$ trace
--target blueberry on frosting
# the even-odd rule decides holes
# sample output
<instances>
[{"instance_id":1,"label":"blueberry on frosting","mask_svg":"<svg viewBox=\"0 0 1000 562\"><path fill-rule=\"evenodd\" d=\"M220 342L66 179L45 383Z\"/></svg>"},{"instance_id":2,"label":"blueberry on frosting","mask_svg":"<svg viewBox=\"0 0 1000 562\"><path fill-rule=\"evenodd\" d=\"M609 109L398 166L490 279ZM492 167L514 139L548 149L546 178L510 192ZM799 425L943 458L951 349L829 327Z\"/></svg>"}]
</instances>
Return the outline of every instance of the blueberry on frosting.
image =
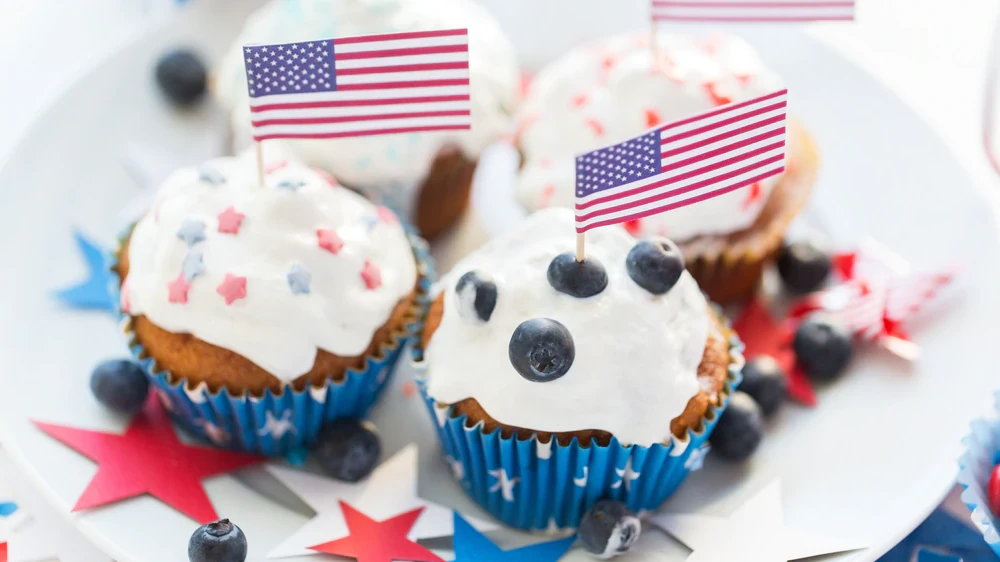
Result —
<instances>
[{"instance_id":1,"label":"blueberry on frosting","mask_svg":"<svg viewBox=\"0 0 1000 562\"><path fill-rule=\"evenodd\" d=\"M577 261L572 253L567 252L556 256L550 263L547 272L547 279L551 286L558 291L579 298L585 298L600 294L608 285L608 275L601 262L593 258L586 258L582 261Z\"/></svg>"},{"instance_id":2,"label":"blueberry on frosting","mask_svg":"<svg viewBox=\"0 0 1000 562\"><path fill-rule=\"evenodd\" d=\"M684 271L685 265L681 251L670 241L665 239L641 240L631 249L626 259L626 268L629 275L634 282L651 293L658 295L667 293L677 282Z\"/></svg>"},{"instance_id":3,"label":"blueberry on frosting","mask_svg":"<svg viewBox=\"0 0 1000 562\"><path fill-rule=\"evenodd\" d=\"M533 318L523 322L514 330L509 343L508 353L510 362L522 377L533 382L549 382L557 379L566 374L572 365L575 355L575 348L572 336L567 328L559 322L548 318Z\"/></svg>"},{"instance_id":4,"label":"blueberry on frosting","mask_svg":"<svg viewBox=\"0 0 1000 562\"><path fill-rule=\"evenodd\" d=\"M466 320L472 320L476 318L483 322L488 322L496 305L497 297L497 286L493 281L485 278L479 273L475 271L469 271L460 277L455 288L459 303L459 314Z\"/></svg>"}]
</instances>

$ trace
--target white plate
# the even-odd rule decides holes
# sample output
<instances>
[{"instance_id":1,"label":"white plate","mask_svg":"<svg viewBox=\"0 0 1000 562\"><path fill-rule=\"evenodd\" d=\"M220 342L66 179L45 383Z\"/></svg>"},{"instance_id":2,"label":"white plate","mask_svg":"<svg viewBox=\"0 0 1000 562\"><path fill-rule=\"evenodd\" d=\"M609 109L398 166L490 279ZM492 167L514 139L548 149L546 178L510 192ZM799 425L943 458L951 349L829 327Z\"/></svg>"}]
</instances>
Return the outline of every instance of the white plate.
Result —
<instances>
[{"instance_id":1,"label":"white plate","mask_svg":"<svg viewBox=\"0 0 1000 562\"><path fill-rule=\"evenodd\" d=\"M962 296L913 329L926 354L912 369L878 352L864 353L844 380L822 391L817 411L788 406L770 428L767 440L752 462L735 467L712 459L667 503L667 510L726 515L773 477L784 480L786 518L795 527L861 541L872 548L830 559L857 562L875 560L933 510L953 479L955 454L969 416L985 407L998 380L993 368L993 323L1000 308L1000 250L988 202L933 132L878 83L829 49L806 36L788 31L750 37L788 78L796 112L816 136L824 157L823 175L810 212L845 243L869 233L899 251L920 268L956 259L966 265ZM137 187L119 163L123 152L136 141L180 155L204 132L210 107L190 116L167 110L148 77L157 54L178 42L200 44L208 54L217 54L233 34L248 3L199 3L187 17L117 53L67 92L31 130L0 174L0 248L5 272L0 277L0 306L7 318L0 328L0 418L7 447L50 502L101 548L121 562L174 562L185 559L186 542L196 524L148 496L76 515L68 511L96 470L91 462L34 429L29 418L118 432L124 423L98 407L87 389L88 372L101 359L126 354L116 326L106 315L65 311L52 300L50 290L84 274L68 229L73 224L109 243L114 238L121 206L137 195ZM254 561L309 518L309 511L256 470L209 480L207 489L220 514L235 519L248 534ZM392 389L375 414L390 453L411 440L421 444L421 494L468 512L479 514L438 461L430 423L420 403ZM649 529L627 561L680 561L688 551L657 531ZM542 60L575 39L526 26L519 36L530 59ZM573 32L595 35L590 23L606 31L642 20L641 11L620 11L591 16ZM513 212L509 180L504 191L479 182L475 198L477 208L493 201ZM510 226L498 205L479 215L489 231ZM475 236L455 236L448 248L451 254L475 243ZM526 0L507 6L491 0L511 23ZM498 538L509 546L533 539L509 531ZM543 14L517 18L528 26L550 19ZM498 174L511 165L498 160L490 163ZM567 8L568 0L553 0L553 10ZM568 560L588 559L577 551Z\"/></svg>"}]
</instances>

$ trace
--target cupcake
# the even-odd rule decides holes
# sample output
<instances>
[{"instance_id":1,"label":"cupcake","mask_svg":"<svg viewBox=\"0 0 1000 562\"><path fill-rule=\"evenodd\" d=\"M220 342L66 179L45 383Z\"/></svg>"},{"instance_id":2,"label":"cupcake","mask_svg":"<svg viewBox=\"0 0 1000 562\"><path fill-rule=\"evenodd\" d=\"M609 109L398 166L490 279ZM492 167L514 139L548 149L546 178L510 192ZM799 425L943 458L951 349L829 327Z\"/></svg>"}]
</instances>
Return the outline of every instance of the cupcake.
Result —
<instances>
[{"instance_id":1,"label":"cupcake","mask_svg":"<svg viewBox=\"0 0 1000 562\"><path fill-rule=\"evenodd\" d=\"M509 526L525 529L574 528L587 508L602 498L620 499L636 512L655 509L677 488L695 461L739 380L742 361L739 342L684 268L678 249L665 239L638 241L621 228L607 228L588 233L586 261L579 265L567 251L574 246L573 214L568 209L548 209L532 215L522 225L470 255L442 280L415 349L418 381L438 431L446 457L463 486L477 502Z\"/></svg>"},{"instance_id":2,"label":"cupcake","mask_svg":"<svg viewBox=\"0 0 1000 562\"><path fill-rule=\"evenodd\" d=\"M124 237L113 269L119 276L121 309L129 344L171 412L191 429L219 445L272 455L312 444L321 425L340 417L363 417L391 375L412 327L423 319L423 290L428 286L425 244L409 234L393 212L331 182L321 174L299 163L272 166L261 187L252 158L223 158L174 172L159 189L153 207Z\"/></svg>"},{"instance_id":3,"label":"cupcake","mask_svg":"<svg viewBox=\"0 0 1000 562\"><path fill-rule=\"evenodd\" d=\"M652 127L704 112L721 105L762 96L784 88L779 77L764 66L750 45L737 37L715 36L703 41L661 32L655 57L650 47L648 34L613 37L572 51L539 72L528 90L518 116L517 144L524 160L517 188L517 198L530 211L550 206L574 206L574 156L633 137ZM765 264L779 252L784 231L806 203L816 175L819 160L813 142L801 125L792 121L788 131L786 172L711 200L627 223L626 228L636 236L667 236L676 241L684 253L689 270L702 289L716 302L725 303L745 298L755 291Z\"/></svg>"},{"instance_id":4,"label":"cupcake","mask_svg":"<svg viewBox=\"0 0 1000 562\"><path fill-rule=\"evenodd\" d=\"M471 130L431 132L336 139L267 141L265 151L279 145L299 160L332 173L339 181L397 209L412 220L424 237L434 238L456 222L468 205L473 173L483 148L512 131L511 118L519 93L519 73L513 48L487 10L468 0L272 0L249 17L243 30L215 71L213 89L219 101L230 111L234 147L241 150L251 142L249 103L242 49L244 44L289 42L380 33L469 28L470 86L441 86L439 95L468 95L472 120ZM384 95L405 96L407 89L395 89ZM434 104L422 104L414 110L434 110ZM435 71L421 73L432 79Z\"/></svg>"}]
</instances>

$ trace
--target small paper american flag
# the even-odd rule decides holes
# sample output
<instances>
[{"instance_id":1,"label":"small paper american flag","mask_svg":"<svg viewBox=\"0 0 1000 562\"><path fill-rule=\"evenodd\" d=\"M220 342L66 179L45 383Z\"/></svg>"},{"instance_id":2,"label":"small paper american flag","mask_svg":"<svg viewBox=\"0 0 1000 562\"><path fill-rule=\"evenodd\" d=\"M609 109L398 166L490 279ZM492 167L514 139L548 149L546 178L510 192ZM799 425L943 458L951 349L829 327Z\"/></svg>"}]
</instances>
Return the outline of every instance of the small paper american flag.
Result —
<instances>
[{"instance_id":1,"label":"small paper american flag","mask_svg":"<svg viewBox=\"0 0 1000 562\"><path fill-rule=\"evenodd\" d=\"M580 233L596 228L642 218L705 201L764 180L785 170L785 150L787 89L746 101L730 104L702 114L655 128L639 137L576 157L576 230Z\"/></svg>"},{"instance_id":2,"label":"small paper american flag","mask_svg":"<svg viewBox=\"0 0 1000 562\"><path fill-rule=\"evenodd\" d=\"M445 30L383 34L269 45L246 45L244 49L254 139L258 141L279 138L315 139L430 131L470 129L471 125L468 34L466 29Z\"/></svg>"},{"instance_id":3,"label":"small paper american flag","mask_svg":"<svg viewBox=\"0 0 1000 562\"><path fill-rule=\"evenodd\" d=\"M652 20L657 21L725 22L798 22L821 21L850 21L854 19L855 7L855 0L651 0Z\"/></svg>"}]
</instances>

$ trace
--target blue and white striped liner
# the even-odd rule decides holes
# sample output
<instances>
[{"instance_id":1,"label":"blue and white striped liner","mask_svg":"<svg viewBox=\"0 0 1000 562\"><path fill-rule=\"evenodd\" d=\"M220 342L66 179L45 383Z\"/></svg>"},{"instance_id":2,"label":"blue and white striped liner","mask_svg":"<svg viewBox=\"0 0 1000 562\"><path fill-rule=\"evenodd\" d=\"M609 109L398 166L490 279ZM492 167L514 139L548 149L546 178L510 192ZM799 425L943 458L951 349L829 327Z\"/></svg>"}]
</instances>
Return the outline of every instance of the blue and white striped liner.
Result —
<instances>
[{"instance_id":1,"label":"blue and white striped liner","mask_svg":"<svg viewBox=\"0 0 1000 562\"><path fill-rule=\"evenodd\" d=\"M187 378L178 380L169 372L160 370L154 359L147 356L142 345L137 341L130 316L117 310L132 354L142 367L162 401L174 419L191 432L218 446L269 456L280 456L313 445L322 426L337 419L364 417L391 378L406 345L422 328L429 301L427 297L434 275L433 261L429 254L427 243L407 229L418 264L418 291L412 321L408 324L406 333L395 336L391 344L382 346L377 356L368 358L361 370L349 370L341 383L331 380L322 388L309 387L303 390L296 390L288 384L278 394L267 389L262 396L253 396L248 393L232 394L225 390L210 392L204 384L189 389ZM118 276L115 272L111 298L120 307ZM109 262L113 272L117 263L117 250Z\"/></svg>"},{"instance_id":2,"label":"blue and white striped liner","mask_svg":"<svg viewBox=\"0 0 1000 562\"><path fill-rule=\"evenodd\" d=\"M994 396L996 412L989 418L973 420L970 432L963 441L965 449L959 460L960 471L957 480L964 489L960 497L972 512L971 518L976 527L981 531L986 542L996 554L1000 557L1000 519L990 512L987 491L990 475L996 465L1000 463L1000 390Z\"/></svg>"},{"instance_id":3,"label":"blue and white striped liner","mask_svg":"<svg viewBox=\"0 0 1000 562\"><path fill-rule=\"evenodd\" d=\"M688 473L700 463L708 437L741 380L744 362L742 342L733 334L729 343L731 359L721 406L711 408L704 418L702 432L689 431L685 441L674 439L668 444L649 447L621 444L614 437L608 446L583 446L575 439L568 445L540 442L534 435L528 439L503 438L499 429L486 433L481 422L468 428L466 415L454 417L451 406L440 406L427 394L425 381L427 366L422 360L422 350L414 346L418 384L439 435L445 459L459 483L478 504L509 526L527 530L551 530L577 527L583 512L600 499L610 498L625 502L636 513L655 510L676 490Z\"/></svg>"}]
</instances>

